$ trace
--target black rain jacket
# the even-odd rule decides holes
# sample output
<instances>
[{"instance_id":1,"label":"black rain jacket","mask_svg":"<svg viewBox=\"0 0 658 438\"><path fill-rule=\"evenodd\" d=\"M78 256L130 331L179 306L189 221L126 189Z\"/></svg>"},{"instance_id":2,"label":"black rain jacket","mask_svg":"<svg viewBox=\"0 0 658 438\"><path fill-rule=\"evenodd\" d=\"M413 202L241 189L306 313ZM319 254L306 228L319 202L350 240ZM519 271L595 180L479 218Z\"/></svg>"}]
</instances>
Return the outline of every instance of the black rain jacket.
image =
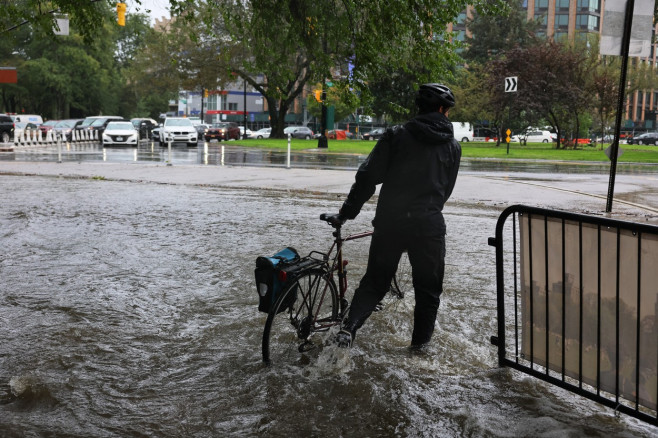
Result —
<instances>
[{"instance_id":1,"label":"black rain jacket","mask_svg":"<svg viewBox=\"0 0 658 438\"><path fill-rule=\"evenodd\" d=\"M395 130L388 130L378 142L366 160L359 168L356 174L355 181L340 211L347 219L355 219L365 202L374 194L376 185L382 184L373 225L377 231L406 231L418 235L430 235L445 234L446 228L442 213L443 206L452 193L456 180L461 157L461 147L453 135L453 126L446 116L438 112L434 112L417 116L409 121L402 127Z\"/></svg>"}]
</instances>

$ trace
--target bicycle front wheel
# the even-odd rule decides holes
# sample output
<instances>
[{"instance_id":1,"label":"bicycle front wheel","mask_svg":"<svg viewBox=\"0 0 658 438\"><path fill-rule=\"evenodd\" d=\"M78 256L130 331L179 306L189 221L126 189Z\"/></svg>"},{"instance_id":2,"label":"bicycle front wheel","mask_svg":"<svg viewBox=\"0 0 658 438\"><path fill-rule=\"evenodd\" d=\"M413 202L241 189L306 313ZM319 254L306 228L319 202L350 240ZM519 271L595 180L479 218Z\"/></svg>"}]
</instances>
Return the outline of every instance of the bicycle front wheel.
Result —
<instances>
[{"instance_id":1,"label":"bicycle front wheel","mask_svg":"<svg viewBox=\"0 0 658 438\"><path fill-rule=\"evenodd\" d=\"M337 289L330 275L324 269L313 269L303 273L287 285L269 313L265 325L262 342L262 354L263 360L266 364L277 363L291 363L299 360L307 353L319 348L321 341L317 335L340 323L338 298Z\"/></svg>"}]
</instances>

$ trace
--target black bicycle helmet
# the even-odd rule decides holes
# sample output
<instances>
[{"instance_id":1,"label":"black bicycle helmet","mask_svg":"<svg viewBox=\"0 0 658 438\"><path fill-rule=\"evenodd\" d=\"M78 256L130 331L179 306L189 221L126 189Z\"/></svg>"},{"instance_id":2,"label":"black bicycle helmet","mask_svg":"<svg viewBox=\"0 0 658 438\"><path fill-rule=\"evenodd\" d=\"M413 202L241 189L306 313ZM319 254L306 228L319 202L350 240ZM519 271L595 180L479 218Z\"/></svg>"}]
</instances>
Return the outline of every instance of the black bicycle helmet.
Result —
<instances>
[{"instance_id":1,"label":"black bicycle helmet","mask_svg":"<svg viewBox=\"0 0 658 438\"><path fill-rule=\"evenodd\" d=\"M439 107L446 107L450 108L455 106L455 99L451 90L446 85L435 83L422 84L417 92L416 103L420 109L435 111Z\"/></svg>"}]
</instances>

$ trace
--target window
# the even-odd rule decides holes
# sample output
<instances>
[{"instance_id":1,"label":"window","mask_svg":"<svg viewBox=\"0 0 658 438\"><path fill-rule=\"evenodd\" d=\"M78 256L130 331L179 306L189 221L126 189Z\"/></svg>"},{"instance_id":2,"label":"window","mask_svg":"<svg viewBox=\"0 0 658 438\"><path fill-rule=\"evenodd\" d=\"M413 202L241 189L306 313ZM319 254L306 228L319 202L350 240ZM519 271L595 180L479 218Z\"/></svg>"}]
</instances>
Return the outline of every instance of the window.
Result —
<instances>
[{"instance_id":1,"label":"window","mask_svg":"<svg viewBox=\"0 0 658 438\"><path fill-rule=\"evenodd\" d=\"M555 17L555 27L556 29L560 28L564 28L568 27L569 17L567 14L556 14Z\"/></svg>"},{"instance_id":2,"label":"window","mask_svg":"<svg viewBox=\"0 0 658 438\"><path fill-rule=\"evenodd\" d=\"M592 31L599 31L599 17L591 15L576 15L576 28L580 29Z\"/></svg>"},{"instance_id":3,"label":"window","mask_svg":"<svg viewBox=\"0 0 658 438\"><path fill-rule=\"evenodd\" d=\"M567 10L568 12L569 8L570 0L556 0L556 11Z\"/></svg>"},{"instance_id":4,"label":"window","mask_svg":"<svg viewBox=\"0 0 658 438\"><path fill-rule=\"evenodd\" d=\"M549 0L536 0L535 3L535 10L536 12L540 11L544 11L548 9L548 6Z\"/></svg>"},{"instance_id":5,"label":"window","mask_svg":"<svg viewBox=\"0 0 658 438\"><path fill-rule=\"evenodd\" d=\"M600 0L578 0L577 7L578 11L600 12Z\"/></svg>"},{"instance_id":6,"label":"window","mask_svg":"<svg viewBox=\"0 0 658 438\"><path fill-rule=\"evenodd\" d=\"M237 111L238 109L238 105L237 103L229 102L228 105L228 110L231 111Z\"/></svg>"},{"instance_id":7,"label":"window","mask_svg":"<svg viewBox=\"0 0 658 438\"><path fill-rule=\"evenodd\" d=\"M459 14L456 21L457 24L463 24L466 22L467 16L465 12L463 12Z\"/></svg>"},{"instance_id":8,"label":"window","mask_svg":"<svg viewBox=\"0 0 658 438\"><path fill-rule=\"evenodd\" d=\"M207 109L210 110L218 110L217 105L218 95L216 94L210 94L207 100Z\"/></svg>"}]
</instances>

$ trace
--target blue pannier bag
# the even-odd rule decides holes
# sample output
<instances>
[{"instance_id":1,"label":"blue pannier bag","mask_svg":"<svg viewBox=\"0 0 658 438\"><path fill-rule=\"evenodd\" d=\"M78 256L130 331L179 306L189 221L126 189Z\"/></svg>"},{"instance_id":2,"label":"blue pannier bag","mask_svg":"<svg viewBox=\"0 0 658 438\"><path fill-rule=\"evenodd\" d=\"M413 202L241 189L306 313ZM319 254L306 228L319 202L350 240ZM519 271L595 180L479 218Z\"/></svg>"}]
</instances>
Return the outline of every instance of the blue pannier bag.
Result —
<instances>
[{"instance_id":1,"label":"blue pannier bag","mask_svg":"<svg viewBox=\"0 0 658 438\"><path fill-rule=\"evenodd\" d=\"M279 296L285 287L285 283L280 274L282 270L300 260L298 252L293 247L288 247L269 257L257 257L256 262L255 277L259 300L258 310L262 312L269 313ZM283 305L279 308L279 312L283 311L289 307L294 301L296 294L290 295L291 302Z\"/></svg>"}]
</instances>

